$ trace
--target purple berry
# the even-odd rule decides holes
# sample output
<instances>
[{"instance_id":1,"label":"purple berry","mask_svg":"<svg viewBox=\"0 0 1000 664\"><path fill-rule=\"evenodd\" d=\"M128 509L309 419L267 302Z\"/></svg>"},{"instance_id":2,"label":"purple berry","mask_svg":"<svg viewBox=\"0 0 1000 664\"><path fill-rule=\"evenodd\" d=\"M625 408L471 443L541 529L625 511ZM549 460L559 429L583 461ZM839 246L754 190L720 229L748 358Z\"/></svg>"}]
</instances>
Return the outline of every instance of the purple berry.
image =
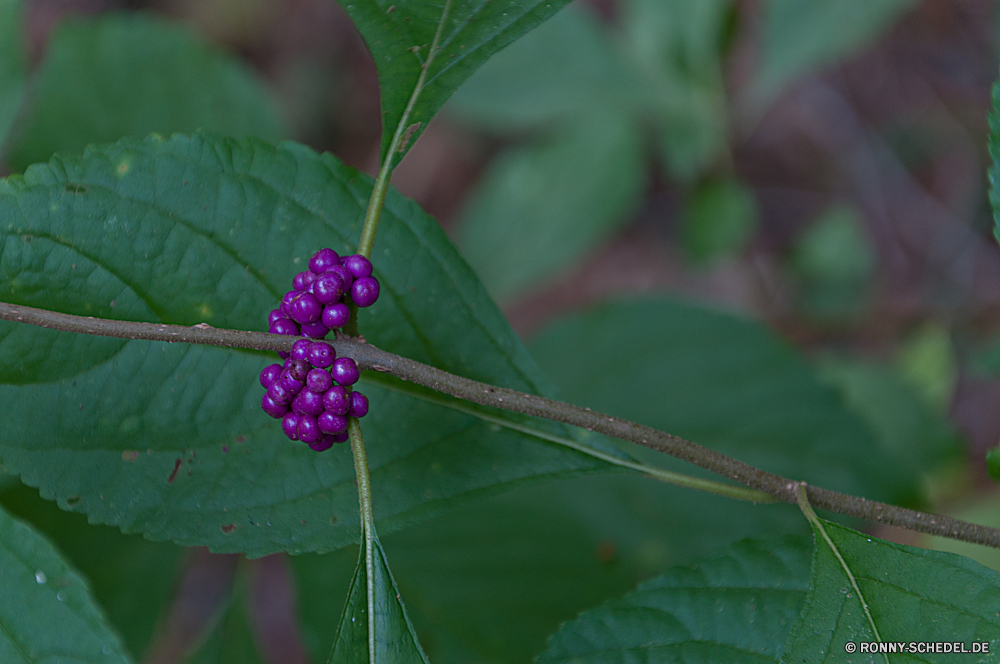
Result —
<instances>
[{"instance_id":1,"label":"purple berry","mask_svg":"<svg viewBox=\"0 0 1000 664\"><path fill-rule=\"evenodd\" d=\"M317 452L321 452L330 448L336 441L333 435L322 435L318 442L308 443L308 446L313 450Z\"/></svg>"},{"instance_id":2,"label":"purple berry","mask_svg":"<svg viewBox=\"0 0 1000 664\"><path fill-rule=\"evenodd\" d=\"M281 381L277 381L268 386L265 396L276 404L289 404L296 396L294 392L283 385Z\"/></svg>"},{"instance_id":3,"label":"purple berry","mask_svg":"<svg viewBox=\"0 0 1000 664\"><path fill-rule=\"evenodd\" d=\"M308 415L303 415L299 417L296 429L300 440L307 443L312 443L317 442L321 439L322 435L317 425L316 417Z\"/></svg>"},{"instance_id":4,"label":"purple berry","mask_svg":"<svg viewBox=\"0 0 1000 664\"><path fill-rule=\"evenodd\" d=\"M279 385L293 395L297 395L304 387L304 381L297 380L287 371L284 370L278 381L276 381L275 385Z\"/></svg>"},{"instance_id":5,"label":"purple berry","mask_svg":"<svg viewBox=\"0 0 1000 664\"><path fill-rule=\"evenodd\" d=\"M349 441L349 435L347 432L340 434L334 436L334 443L343 443Z\"/></svg>"},{"instance_id":6,"label":"purple berry","mask_svg":"<svg viewBox=\"0 0 1000 664\"><path fill-rule=\"evenodd\" d=\"M348 413L350 417L361 418L365 416L369 410L369 402L366 396L357 391L353 391L350 396L350 407Z\"/></svg>"},{"instance_id":7,"label":"purple berry","mask_svg":"<svg viewBox=\"0 0 1000 664\"><path fill-rule=\"evenodd\" d=\"M317 417L317 422L320 429L323 433L330 434L339 434L345 432L348 426L348 418L343 415L338 415L325 411Z\"/></svg>"},{"instance_id":8,"label":"purple berry","mask_svg":"<svg viewBox=\"0 0 1000 664\"><path fill-rule=\"evenodd\" d=\"M340 385L346 386L352 385L358 381L360 377L360 373L354 360L350 358L344 357L336 360L333 364L333 368L332 372L334 380Z\"/></svg>"},{"instance_id":9,"label":"purple berry","mask_svg":"<svg viewBox=\"0 0 1000 664\"><path fill-rule=\"evenodd\" d=\"M335 351L329 344L321 342L313 342L308 349L308 361L316 368L324 369L334 364L336 357Z\"/></svg>"},{"instance_id":10,"label":"purple berry","mask_svg":"<svg viewBox=\"0 0 1000 664\"><path fill-rule=\"evenodd\" d=\"M325 411L335 415L346 415L350 406L350 399L348 391L343 387L334 385L323 394L323 403Z\"/></svg>"},{"instance_id":11,"label":"purple berry","mask_svg":"<svg viewBox=\"0 0 1000 664\"><path fill-rule=\"evenodd\" d=\"M271 364L262 370L259 377L260 383L266 390L281 374L282 370L281 365L275 364Z\"/></svg>"},{"instance_id":12,"label":"purple berry","mask_svg":"<svg viewBox=\"0 0 1000 664\"><path fill-rule=\"evenodd\" d=\"M309 372L306 381L306 386L310 391L323 394L332 386L332 378L330 374L322 369L314 369Z\"/></svg>"},{"instance_id":13,"label":"purple berry","mask_svg":"<svg viewBox=\"0 0 1000 664\"><path fill-rule=\"evenodd\" d=\"M375 303L379 296L380 290L379 282L374 277L368 276L357 279L353 284L351 288L351 299L360 307L368 307Z\"/></svg>"},{"instance_id":14,"label":"purple berry","mask_svg":"<svg viewBox=\"0 0 1000 664\"><path fill-rule=\"evenodd\" d=\"M266 414L276 419L283 417L288 411L288 406L284 403L279 402L271 398L266 392L262 397L261 404L262 408Z\"/></svg>"},{"instance_id":15,"label":"purple berry","mask_svg":"<svg viewBox=\"0 0 1000 664\"><path fill-rule=\"evenodd\" d=\"M292 358L287 363L286 371L297 381L305 381L308 374L312 367L306 360L299 360Z\"/></svg>"},{"instance_id":16,"label":"purple berry","mask_svg":"<svg viewBox=\"0 0 1000 664\"><path fill-rule=\"evenodd\" d=\"M337 274L343 281L345 291L350 288L350 287L353 282L354 278L351 272L346 268L340 265L337 265L330 268L328 272Z\"/></svg>"},{"instance_id":17,"label":"purple berry","mask_svg":"<svg viewBox=\"0 0 1000 664\"><path fill-rule=\"evenodd\" d=\"M299 336L299 326L292 320L288 318L283 318L269 325L269 332L272 334L277 334L295 336Z\"/></svg>"},{"instance_id":18,"label":"purple berry","mask_svg":"<svg viewBox=\"0 0 1000 664\"><path fill-rule=\"evenodd\" d=\"M302 324L302 335L314 339L323 339L330 331L328 327L321 322Z\"/></svg>"},{"instance_id":19,"label":"purple berry","mask_svg":"<svg viewBox=\"0 0 1000 664\"><path fill-rule=\"evenodd\" d=\"M304 339L300 339L294 343L291 349L290 356L296 360L307 361L307 352L309 347L312 343L311 341Z\"/></svg>"},{"instance_id":20,"label":"purple berry","mask_svg":"<svg viewBox=\"0 0 1000 664\"><path fill-rule=\"evenodd\" d=\"M284 316L288 317L288 308L292 300L298 293L297 291L293 290L289 291L283 296L279 310Z\"/></svg>"},{"instance_id":21,"label":"purple berry","mask_svg":"<svg viewBox=\"0 0 1000 664\"><path fill-rule=\"evenodd\" d=\"M344 267L348 269L355 278L369 277L372 273L373 267L369 259L359 254L355 254L345 258L343 263Z\"/></svg>"},{"instance_id":22,"label":"purple berry","mask_svg":"<svg viewBox=\"0 0 1000 664\"><path fill-rule=\"evenodd\" d=\"M340 257L334 250L327 248L323 248L316 252L309 261L309 267L310 271L317 275L324 273L331 267L339 264Z\"/></svg>"},{"instance_id":23,"label":"purple berry","mask_svg":"<svg viewBox=\"0 0 1000 664\"><path fill-rule=\"evenodd\" d=\"M286 315L282 313L280 309L275 309L269 312L268 323L269 325L275 323L278 319L286 317L284 316Z\"/></svg>"},{"instance_id":24,"label":"purple berry","mask_svg":"<svg viewBox=\"0 0 1000 664\"><path fill-rule=\"evenodd\" d=\"M322 321L325 326L329 328L340 328L347 324L350 318L350 311L347 305L342 303L335 303L325 308L322 315Z\"/></svg>"},{"instance_id":25,"label":"purple berry","mask_svg":"<svg viewBox=\"0 0 1000 664\"><path fill-rule=\"evenodd\" d=\"M343 279L337 274L333 272L328 272L318 276L313 285L313 294L320 303L324 305L330 305L338 301L343 295L345 291Z\"/></svg>"},{"instance_id":26,"label":"purple berry","mask_svg":"<svg viewBox=\"0 0 1000 664\"><path fill-rule=\"evenodd\" d=\"M318 393L307 390L302 390L294 399L291 403L291 408L296 414L303 415L316 416L324 411L322 395Z\"/></svg>"},{"instance_id":27,"label":"purple berry","mask_svg":"<svg viewBox=\"0 0 1000 664\"><path fill-rule=\"evenodd\" d=\"M293 279L293 288L297 291L305 291L314 280L316 275L309 271L304 271L295 275Z\"/></svg>"},{"instance_id":28,"label":"purple berry","mask_svg":"<svg viewBox=\"0 0 1000 664\"><path fill-rule=\"evenodd\" d=\"M291 318L295 321L301 324L316 323L322 315L323 307L315 297L315 296L309 293L301 293L295 298L294 298L289 306L289 313Z\"/></svg>"},{"instance_id":29,"label":"purple berry","mask_svg":"<svg viewBox=\"0 0 1000 664\"><path fill-rule=\"evenodd\" d=\"M298 415L294 413L287 413L282 420L282 430L288 438L294 441L298 440L297 427L299 419Z\"/></svg>"}]
</instances>

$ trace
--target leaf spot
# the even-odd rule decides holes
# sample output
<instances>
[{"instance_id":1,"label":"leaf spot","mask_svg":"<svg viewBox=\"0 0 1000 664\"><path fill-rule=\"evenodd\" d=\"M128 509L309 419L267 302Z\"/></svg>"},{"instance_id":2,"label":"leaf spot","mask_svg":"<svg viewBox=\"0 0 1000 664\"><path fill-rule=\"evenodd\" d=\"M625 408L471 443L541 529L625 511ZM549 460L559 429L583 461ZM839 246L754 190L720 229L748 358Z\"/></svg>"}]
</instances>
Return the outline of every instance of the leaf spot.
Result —
<instances>
[{"instance_id":1,"label":"leaf spot","mask_svg":"<svg viewBox=\"0 0 1000 664\"><path fill-rule=\"evenodd\" d=\"M139 453L137 450L124 450L122 453L122 461L127 462L132 462L137 460Z\"/></svg>"},{"instance_id":2,"label":"leaf spot","mask_svg":"<svg viewBox=\"0 0 1000 664\"><path fill-rule=\"evenodd\" d=\"M180 468L182 464L182 459L178 458L175 463L173 470L169 476L167 482L172 483L175 479Z\"/></svg>"},{"instance_id":3,"label":"leaf spot","mask_svg":"<svg viewBox=\"0 0 1000 664\"><path fill-rule=\"evenodd\" d=\"M236 525L233 523L229 524L223 525L220 528L224 534L230 534L236 529Z\"/></svg>"}]
</instances>

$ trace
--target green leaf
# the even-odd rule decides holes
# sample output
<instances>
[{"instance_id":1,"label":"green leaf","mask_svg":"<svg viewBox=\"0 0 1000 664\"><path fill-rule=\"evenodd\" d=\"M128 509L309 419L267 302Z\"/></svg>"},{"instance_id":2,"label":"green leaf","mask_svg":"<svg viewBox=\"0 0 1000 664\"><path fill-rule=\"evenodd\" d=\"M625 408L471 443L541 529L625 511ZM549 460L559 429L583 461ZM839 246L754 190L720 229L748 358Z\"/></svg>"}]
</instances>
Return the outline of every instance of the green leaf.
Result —
<instances>
[{"instance_id":1,"label":"green leaf","mask_svg":"<svg viewBox=\"0 0 1000 664\"><path fill-rule=\"evenodd\" d=\"M843 492L891 502L912 500L919 491L917 480L890 462L862 421L844 406L838 394L823 384L795 350L756 322L686 304L664 300L641 299L604 305L588 312L563 318L531 343L532 352L568 401L634 420L684 437L769 471ZM670 467L687 471L688 466L676 462Z\"/></svg>"},{"instance_id":2,"label":"green leaf","mask_svg":"<svg viewBox=\"0 0 1000 664\"><path fill-rule=\"evenodd\" d=\"M203 643L198 644L196 652L183 660L187 664L268 664L269 660L262 656L255 641L256 634L247 611L253 599L249 566L246 561L242 561L237 568L233 581L233 586L217 621ZM265 637L275 638L273 632Z\"/></svg>"},{"instance_id":3,"label":"green leaf","mask_svg":"<svg viewBox=\"0 0 1000 664\"><path fill-rule=\"evenodd\" d=\"M752 190L736 180L718 180L708 182L697 189L688 203L683 219L682 233L686 252L694 260L702 263L742 250L756 229L758 213L755 199Z\"/></svg>"},{"instance_id":4,"label":"green leaf","mask_svg":"<svg viewBox=\"0 0 1000 664\"><path fill-rule=\"evenodd\" d=\"M24 128L11 147L8 164L19 172L34 162L45 160L57 151L76 151L91 143L115 141L124 136L144 136L154 131L166 135L203 128L238 137L252 135L274 141L288 134L261 82L239 60L208 45L183 26L143 14L109 14L93 19L67 21L56 30L35 81Z\"/></svg>"},{"instance_id":5,"label":"green leaf","mask_svg":"<svg viewBox=\"0 0 1000 664\"><path fill-rule=\"evenodd\" d=\"M457 90L443 110L455 119L498 131L509 131L570 121L593 107L614 107L626 115L653 104L655 98L638 69L627 58L598 17L581 4L569 6L539 27L491 58Z\"/></svg>"},{"instance_id":6,"label":"green leaf","mask_svg":"<svg viewBox=\"0 0 1000 664\"><path fill-rule=\"evenodd\" d=\"M645 189L645 170L641 134L632 122L608 112L592 112L589 116L564 125L548 139L503 153L491 166L471 198L460 220L459 243L465 256L495 299L503 300L566 267L630 218Z\"/></svg>"},{"instance_id":7,"label":"green leaf","mask_svg":"<svg viewBox=\"0 0 1000 664\"><path fill-rule=\"evenodd\" d=\"M146 652L158 621L173 593L183 549L170 544L149 542L140 536L125 536L113 528L88 524L85 516L62 511L52 503L41 499L36 490L18 484L0 492L0 504L14 516L25 521L48 537L67 559L88 581L94 597L131 652L141 656Z\"/></svg>"},{"instance_id":8,"label":"green leaf","mask_svg":"<svg viewBox=\"0 0 1000 664\"><path fill-rule=\"evenodd\" d=\"M988 173L988 177L990 185L990 201L993 212L994 222L994 235L997 241L1000 242L1000 83L994 83L991 90L992 106L988 116L990 130L989 137L989 151L991 159L991 163Z\"/></svg>"},{"instance_id":9,"label":"green leaf","mask_svg":"<svg viewBox=\"0 0 1000 664\"><path fill-rule=\"evenodd\" d=\"M814 526L815 544L809 590L804 609L786 644L782 661L789 663L839 661L872 662L927 662L984 661L982 654L960 657L953 653L936 653L887 656L865 652L870 643L963 642L970 651L975 643L989 642L989 652L995 653L1000 646L1000 617L996 611L1000 601L1000 575L971 560L953 554L930 551L876 539L827 521L819 520ZM853 656L845 655L849 643L855 643L859 651ZM828 543L818 523L829 537Z\"/></svg>"},{"instance_id":10,"label":"green leaf","mask_svg":"<svg viewBox=\"0 0 1000 664\"><path fill-rule=\"evenodd\" d=\"M875 40L904 13L916 4L914 0L768 0L764 8L762 57L753 83L752 94L759 102L767 102L792 80L812 70L821 68L859 51Z\"/></svg>"},{"instance_id":11,"label":"green leaf","mask_svg":"<svg viewBox=\"0 0 1000 664\"><path fill-rule=\"evenodd\" d=\"M27 64L22 41L23 30L23 3L19 0L0 0L0 157L2 157L8 132L21 105L27 73Z\"/></svg>"},{"instance_id":12,"label":"green leaf","mask_svg":"<svg viewBox=\"0 0 1000 664\"><path fill-rule=\"evenodd\" d=\"M371 662L382 662L428 664L427 660L400 597L400 593L389 569L381 544L376 534L373 538L373 563L372 584L375 634L374 643L374 657L370 660L368 582L365 561L365 540L362 540L358 562L329 662L333 664L359 664Z\"/></svg>"},{"instance_id":13,"label":"green leaf","mask_svg":"<svg viewBox=\"0 0 1000 664\"><path fill-rule=\"evenodd\" d=\"M586 612L563 626L549 640L547 649L535 660L540 664L574 663L578 664L619 661L707 663L712 662L749 663L778 662L786 637L799 615L809 584L809 545L800 538L783 538L772 541L743 540L709 558L672 570L646 582L621 599Z\"/></svg>"},{"instance_id":14,"label":"green leaf","mask_svg":"<svg viewBox=\"0 0 1000 664\"><path fill-rule=\"evenodd\" d=\"M0 445L0 463L64 508L87 513L91 522L116 525L126 532L255 557L279 551L329 551L358 541L357 496L350 451L342 445L320 454L285 439L277 422L261 413L258 374L275 356L247 351L88 337L3 322L0 326L0 415L7 424ZM202 134L121 142L87 150L83 156L60 156L0 183L0 290L7 301L97 317L259 330L293 277L320 246L348 254L356 244L372 181L334 159L289 142L276 148L254 140L238 141ZM561 425L503 413L489 423L472 414L427 401L428 391L379 374L365 377L361 388L371 399L372 412L364 421L378 523L385 533L484 494L505 490L522 481L537 481L609 469L607 462L500 425L506 422L624 456L616 447L596 436L579 436ZM387 350L472 378L535 393L550 393L537 368L500 313L434 221L410 201L390 193L372 259L383 290L379 304L361 313L360 328L369 341Z\"/></svg>"},{"instance_id":15,"label":"green leaf","mask_svg":"<svg viewBox=\"0 0 1000 664\"><path fill-rule=\"evenodd\" d=\"M0 507L0 586L3 590L3 600L0 604L0 661L12 664L32 664L36 662L79 662L126 663L130 661L116 635L107 625L90 595L85 581L67 566L50 543L27 526L17 521Z\"/></svg>"},{"instance_id":16,"label":"green leaf","mask_svg":"<svg viewBox=\"0 0 1000 664\"><path fill-rule=\"evenodd\" d=\"M398 162L454 90L492 55L544 21L566 4L568 0L507 0L500 2L485 0L449 0L443 3L420 0L400 0L390 3L373 0L339 0L353 20L373 56L379 77L383 127L381 156L384 161L392 138L403 117L404 111L415 88L437 30L442 26L439 52L435 56L427 73L426 82L412 111L406 121L408 137L392 158Z\"/></svg>"}]
</instances>

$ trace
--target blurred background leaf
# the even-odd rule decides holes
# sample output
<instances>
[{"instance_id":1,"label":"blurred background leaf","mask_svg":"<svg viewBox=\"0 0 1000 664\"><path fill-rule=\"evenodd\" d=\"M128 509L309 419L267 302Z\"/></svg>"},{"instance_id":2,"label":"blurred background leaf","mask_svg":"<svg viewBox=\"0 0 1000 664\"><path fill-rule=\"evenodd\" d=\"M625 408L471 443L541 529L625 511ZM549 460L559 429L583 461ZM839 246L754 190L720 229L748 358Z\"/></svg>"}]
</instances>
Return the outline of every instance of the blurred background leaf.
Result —
<instances>
[{"instance_id":1,"label":"blurred background leaf","mask_svg":"<svg viewBox=\"0 0 1000 664\"><path fill-rule=\"evenodd\" d=\"M693 191L684 211L682 233L684 247L688 256L697 263L703 264L742 251L755 232L758 218L758 211L752 190L736 179L718 179L702 183Z\"/></svg>"},{"instance_id":2,"label":"blurred background leaf","mask_svg":"<svg viewBox=\"0 0 1000 664\"><path fill-rule=\"evenodd\" d=\"M26 48L23 37L24 27L24 8L21 0L0 0L0 157L9 131L20 107L27 73Z\"/></svg>"}]
</instances>

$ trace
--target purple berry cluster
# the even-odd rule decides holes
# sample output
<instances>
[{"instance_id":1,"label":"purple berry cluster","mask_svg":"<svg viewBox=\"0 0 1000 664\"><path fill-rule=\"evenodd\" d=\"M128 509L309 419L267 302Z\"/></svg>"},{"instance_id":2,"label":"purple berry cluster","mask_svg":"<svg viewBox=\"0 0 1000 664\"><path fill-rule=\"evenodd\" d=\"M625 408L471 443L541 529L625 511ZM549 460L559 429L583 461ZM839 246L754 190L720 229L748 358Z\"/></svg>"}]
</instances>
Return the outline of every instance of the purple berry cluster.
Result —
<instances>
[{"instance_id":1,"label":"purple berry cluster","mask_svg":"<svg viewBox=\"0 0 1000 664\"><path fill-rule=\"evenodd\" d=\"M322 451L347 440L348 417L365 417L369 409L368 398L350 388L360 379L360 371L352 358L337 358L334 349L326 342L301 339L294 343L290 353L280 353L285 364L271 364L260 373L260 383L266 390L261 403L264 413L282 421L282 428L288 439L304 441L314 451ZM372 275L372 265L364 256L354 255L342 258L333 249L320 249L311 259L308 271L297 274L293 280L293 289L283 297L281 307L269 314L269 332L322 339L333 329L343 327L349 320L348 297L360 307L372 306L379 295L379 283Z\"/></svg>"},{"instance_id":2,"label":"purple berry cluster","mask_svg":"<svg viewBox=\"0 0 1000 664\"><path fill-rule=\"evenodd\" d=\"M341 257L331 249L325 248L315 253L309 261L309 270L298 273L293 279L293 289L284 295L280 307L269 313L269 333L322 339L333 329L342 328L350 320L350 311L347 304L348 298L359 307L368 307L375 303L380 293L379 281L371 275L373 270L370 260L359 254Z\"/></svg>"}]
</instances>

